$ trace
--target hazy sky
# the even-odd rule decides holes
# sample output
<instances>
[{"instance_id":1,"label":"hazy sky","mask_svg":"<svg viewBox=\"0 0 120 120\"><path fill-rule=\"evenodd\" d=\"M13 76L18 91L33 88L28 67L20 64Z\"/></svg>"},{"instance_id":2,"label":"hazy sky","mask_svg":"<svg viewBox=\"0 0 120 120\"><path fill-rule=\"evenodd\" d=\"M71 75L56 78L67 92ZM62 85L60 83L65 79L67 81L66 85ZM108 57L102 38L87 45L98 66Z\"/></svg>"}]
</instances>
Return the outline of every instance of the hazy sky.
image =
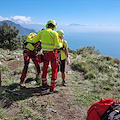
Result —
<instances>
[{"instance_id":1,"label":"hazy sky","mask_svg":"<svg viewBox=\"0 0 120 120\"><path fill-rule=\"evenodd\" d=\"M73 24L78 24L82 26L96 26L100 25L105 26L113 26L115 25L120 26L120 0L0 0L0 21L5 20L12 20L16 21L20 23L35 23L46 24L47 21L51 19L53 19L58 23L56 24L63 25Z\"/></svg>"}]
</instances>

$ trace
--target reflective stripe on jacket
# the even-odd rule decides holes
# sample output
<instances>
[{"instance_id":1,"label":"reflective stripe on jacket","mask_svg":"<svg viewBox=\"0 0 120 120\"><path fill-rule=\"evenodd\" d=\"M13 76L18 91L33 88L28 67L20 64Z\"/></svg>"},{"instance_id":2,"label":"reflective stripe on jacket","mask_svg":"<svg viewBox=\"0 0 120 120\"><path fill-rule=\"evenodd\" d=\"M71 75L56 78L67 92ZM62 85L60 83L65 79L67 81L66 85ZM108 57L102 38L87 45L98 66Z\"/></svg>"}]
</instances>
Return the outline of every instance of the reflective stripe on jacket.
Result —
<instances>
[{"instance_id":1,"label":"reflective stripe on jacket","mask_svg":"<svg viewBox=\"0 0 120 120\"><path fill-rule=\"evenodd\" d=\"M34 50L34 46L30 43L27 43L26 48L32 51Z\"/></svg>"}]
</instances>

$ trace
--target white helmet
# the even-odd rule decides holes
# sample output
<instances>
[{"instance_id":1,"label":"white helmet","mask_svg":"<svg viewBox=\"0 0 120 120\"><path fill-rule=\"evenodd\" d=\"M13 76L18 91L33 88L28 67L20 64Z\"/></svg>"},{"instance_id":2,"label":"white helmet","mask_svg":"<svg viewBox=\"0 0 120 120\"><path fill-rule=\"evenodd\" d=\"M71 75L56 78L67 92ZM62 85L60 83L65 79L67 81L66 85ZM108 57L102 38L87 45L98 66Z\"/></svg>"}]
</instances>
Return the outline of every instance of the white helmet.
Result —
<instances>
[{"instance_id":1,"label":"white helmet","mask_svg":"<svg viewBox=\"0 0 120 120\"><path fill-rule=\"evenodd\" d=\"M53 29L56 30L57 26L57 22L56 24L55 20L49 20L46 25L46 28L48 28L48 25L51 24L54 26Z\"/></svg>"},{"instance_id":2,"label":"white helmet","mask_svg":"<svg viewBox=\"0 0 120 120\"><path fill-rule=\"evenodd\" d=\"M64 37L64 31L62 30L58 30L57 32L60 37Z\"/></svg>"}]
</instances>

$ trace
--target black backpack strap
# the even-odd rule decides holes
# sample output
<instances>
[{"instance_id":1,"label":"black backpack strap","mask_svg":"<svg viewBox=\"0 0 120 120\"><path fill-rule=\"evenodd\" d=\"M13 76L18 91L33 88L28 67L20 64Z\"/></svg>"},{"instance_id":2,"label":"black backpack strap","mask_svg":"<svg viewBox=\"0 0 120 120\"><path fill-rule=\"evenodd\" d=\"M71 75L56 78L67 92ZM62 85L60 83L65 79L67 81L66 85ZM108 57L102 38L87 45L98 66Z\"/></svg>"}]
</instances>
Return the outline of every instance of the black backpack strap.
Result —
<instances>
[{"instance_id":1,"label":"black backpack strap","mask_svg":"<svg viewBox=\"0 0 120 120\"><path fill-rule=\"evenodd\" d=\"M106 113L105 111L103 115L102 115L100 120L109 120L107 119L109 114L113 111L113 108L110 106L106 111Z\"/></svg>"},{"instance_id":2,"label":"black backpack strap","mask_svg":"<svg viewBox=\"0 0 120 120\"><path fill-rule=\"evenodd\" d=\"M119 120L120 118L120 104L116 104L114 108L113 109L113 113L112 111L109 115L110 120Z\"/></svg>"},{"instance_id":3,"label":"black backpack strap","mask_svg":"<svg viewBox=\"0 0 120 120\"><path fill-rule=\"evenodd\" d=\"M106 112L102 115L101 120L120 120L120 104L117 104L113 105L113 107L111 106L108 108Z\"/></svg>"},{"instance_id":4,"label":"black backpack strap","mask_svg":"<svg viewBox=\"0 0 120 120\"><path fill-rule=\"evenodd\" d=\"M109 115L109 117L108 115L109 120L114 120L114 118L118 113L116 111L112 111Z\"/></svg>"},{"instance_id":5,"label":"black backpack strap","mask_svg":"<svg viewBox=\"0 0 120 120\"><path fill-rule=\"evenodd\" d=\"M120 114L119 114L115 116L113 120L120 120Z\"/></svg>"}]
</instances>

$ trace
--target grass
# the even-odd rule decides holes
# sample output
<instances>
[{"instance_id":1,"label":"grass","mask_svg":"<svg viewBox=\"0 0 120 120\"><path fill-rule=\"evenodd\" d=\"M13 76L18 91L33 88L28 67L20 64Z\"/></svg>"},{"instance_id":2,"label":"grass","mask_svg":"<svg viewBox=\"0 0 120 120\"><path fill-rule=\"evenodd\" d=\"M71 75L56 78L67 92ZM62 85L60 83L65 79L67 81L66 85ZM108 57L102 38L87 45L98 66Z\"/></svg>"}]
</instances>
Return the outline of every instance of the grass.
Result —
<instances>
[{"instance_id":1,"label":"grass","mask_svg":"<svg viewBox=\"0 0 120 120\"><path fill-rule=\"evenodd\" d=\"M72 70L71 74L67 74L66 80L68 85L67 89L63 89L61 85L62 80L61 79L61 74L62 73L58 72L58 83L56 88L62 88L62 90L59 97L55 98L55 96L46 96L48 95L43 96L41 90L41 82L39 82L39 84L33 82L35 77L36 77L34 67L33 65L29 66L28 74L26 78L26 89L20 89L19 83L19 79L22 71L23 66L11 71L10 70L7 66L3 65L2 68L2 86L0 89L0 102L2 103L0 106L0 119L5 118L9 120L31 119L36 120L55 120L55 116L52 114L58 114L56 108L55 109L56 103L54 103L55 99L58 103L59 102L59 98L62 97L62 102L65 101L65 97L70 99L69 101L68 99L66 104L69 108L73 108L74 104L75 105L81 108L85 111L84 113L84 117L85 119L86 115L88 109L92 104L101 99L109 98L120 99L119 93L120 91L120 62L118 58L113 58L109 56L103 56L99 55L99 51L94 51L94 47L89 47L87 48L81 48L80 50L74 51L73 50L74 54L73 55L72 50L70 54L72 58L73 62L71 66L73 70ZM12 116L7 116L7 112L6 114L7 108L11 107L12 104L16 110L16 115ZM47 80L48 78L48 83L50 86L51 76L51 71L52 70L48 69ZM18 93L18 95L13 94L15 93L6 92L5 89L9 89L13 91L14 92ZM63 111L64 113L64 108Z\"/></svg>"},{"instance_id":2,"label":"grass","mask_svg":"<svg viewBox=\"0 0 120 120\"><path fill-rule=\"evenodd\" d=\"M2 119L6 117L5 114L4 109L2 108L0 108L0 119Z\"/></svg>"},{"instance_id":3,"label":"grass","mask_svg":"<svg viewBox=\"0 0 120 120\"><path fill-rule=\"evenodd\" d=\"M72 64L72 68L75 69L80 72L83 72L85 80L83 81L79 81L78 84L74 84L74 88L73 89L75 96L73 104L79 104L83 106L91 106L94 102L98 101L103 98L103 99L108 98L120 99L119 94L120 89L120 85L119 80L120 82L119 72L120 60L117 58L113 58L110 56L102 56L97 53L99 52L94 51L94 49L92 53L92 49L86 49L84 48L83 50L81 49L77 51L79 56L82 56L80 57L76 57L73 62ZM74 80L75 79L76 82L78 79L75 74Z\"/></svg>"},{"instance_id":4,"label":"grass","mask_svg":"<svg viewBox=\"0 0 120 120\"><path fill-rule=\"evenodd\" d=\"M25 119L42 120L54 120L52 116L52 115L47 112L47 106L35 100L36 99L36 95L34 95L34 91L37 90L36 93L38 92L40 96L41 94L39 89L41 89L40 86L42 85L40 81L39 84L33 82L34 78L36 77L34 67L34 65L30 65L28 71L28 73L26 79L26 85L27 89L21 89L19 85L20 76L22 72L23 66L16 69L12 71L10 71L8 67L4 65L2 67L2 86L0 89L0 103L2 103L0 106L0 119L15 120ZM18 110L15 116L11 115L13 116L7 116L6 110L13 104L14 104L14 109ZM50 99L46 99L44 102L48 105L54 106L54 105ZM48 74L47 76L48 80L48 84L50 84L51 78L51 74L50 70L48 70ZM18 94L13 94L16 93ZM11 91L8 91L9 90Z\"/></svg>"}]
</instances>

